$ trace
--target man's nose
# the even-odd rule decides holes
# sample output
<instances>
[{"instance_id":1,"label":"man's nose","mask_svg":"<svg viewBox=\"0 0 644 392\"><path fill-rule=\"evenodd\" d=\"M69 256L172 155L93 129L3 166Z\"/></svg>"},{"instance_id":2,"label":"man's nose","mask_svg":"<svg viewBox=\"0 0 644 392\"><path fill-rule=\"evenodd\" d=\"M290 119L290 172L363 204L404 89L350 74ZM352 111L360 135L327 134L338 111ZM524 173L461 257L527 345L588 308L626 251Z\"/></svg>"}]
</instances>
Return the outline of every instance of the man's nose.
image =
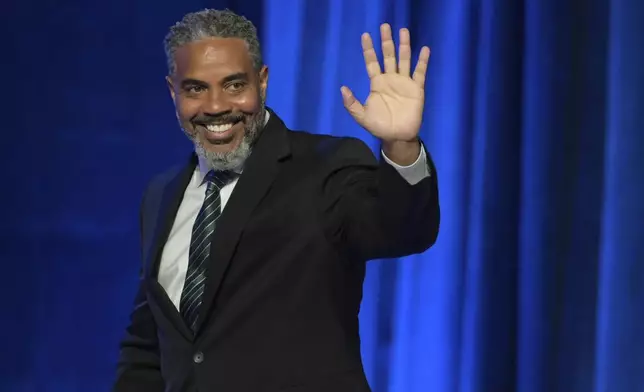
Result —
<instances>
[{"instance_id":1,"label":"man's nose","mask_svg":"<svg viewBox=\"0 0 644 392\"><path fill-rule=\"evenodd\" d=\"M215 89L210 89L208 93L202 107L204 113L215 114L223 113L228 112L231 110L230 102L226 99L224 93Z\"/></svg>"}]
</instances>

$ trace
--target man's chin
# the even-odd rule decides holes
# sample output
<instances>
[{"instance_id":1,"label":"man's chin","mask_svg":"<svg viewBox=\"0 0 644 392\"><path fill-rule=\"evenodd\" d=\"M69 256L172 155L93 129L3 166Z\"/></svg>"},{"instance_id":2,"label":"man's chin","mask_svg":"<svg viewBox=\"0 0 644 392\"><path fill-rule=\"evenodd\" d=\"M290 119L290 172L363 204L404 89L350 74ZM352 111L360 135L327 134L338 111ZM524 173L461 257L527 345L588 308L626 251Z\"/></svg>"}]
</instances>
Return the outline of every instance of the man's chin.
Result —
<instances>
[{"instance_id":1,"label":"man's chin","mask_svg":"<svg viewBox=\"0 0 644 392\"><path fill-rule=\"evenodd\" d=\"M215 145L200 142L196 144L196 153L212 169L219 170L235 170L242 166L250 153L250 146L242 141L240 143L221 145Z\"/></svg>"},{"instance_id":2,"label":"man's chin","mask_svg":"<svg viewBox=\"0 0 644 392\"><path fill-rule=\"evenodd\" d=\"M237 149L241 143L241 141L236 139L236 135L232 135L228 138L217 139L207 138L204 136L200 138L200 143L203 149L207 152L215 154L226 154L231 153Z\"/></svg>"},{"instance_id":3,"label":"man's chin","mask_svg":"<svg viewBox=\"0 0 644 392\"><path fill-rule=\"evenodd\" d=\"M234 152L238 147L238 143L232 144L234 143L222 143L218 144L204 143L202 145L205 152L210 154L223 155L230 154Z\"/></svg>"}]
</instances>

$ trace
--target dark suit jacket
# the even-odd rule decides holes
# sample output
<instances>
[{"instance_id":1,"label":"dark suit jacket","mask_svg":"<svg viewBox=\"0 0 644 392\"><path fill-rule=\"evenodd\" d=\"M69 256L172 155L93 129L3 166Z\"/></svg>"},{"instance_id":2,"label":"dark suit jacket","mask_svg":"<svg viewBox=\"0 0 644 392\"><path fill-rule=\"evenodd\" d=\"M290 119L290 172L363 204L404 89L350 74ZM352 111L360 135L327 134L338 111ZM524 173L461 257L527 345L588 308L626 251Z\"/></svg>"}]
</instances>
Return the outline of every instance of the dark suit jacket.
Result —
<instances>
[{"instance_id":1,"label":"dark suit jacket","mask_svg":"<svg viewBox=\"0 0 644 392\"><path fill-rule=\"evenodd\" d=\"M143 198L141 216L143 272L131 320L122 343L114 391L291 392L352 392L369 391L361 362L358 318L366 260L380 258L393 258L425 251L436 241L439 224L439 209L436 171L428 154L431 176L412 187L386 162L379 163L366 145L357 139L326 136L288 130L274 112L270 117L218 222L213 244L200 325L195 335L188 328L156 279L161 254L183 194L197 163L195 156L181 169L162 175L151 182Z\"/></svg>"}]
</instances>

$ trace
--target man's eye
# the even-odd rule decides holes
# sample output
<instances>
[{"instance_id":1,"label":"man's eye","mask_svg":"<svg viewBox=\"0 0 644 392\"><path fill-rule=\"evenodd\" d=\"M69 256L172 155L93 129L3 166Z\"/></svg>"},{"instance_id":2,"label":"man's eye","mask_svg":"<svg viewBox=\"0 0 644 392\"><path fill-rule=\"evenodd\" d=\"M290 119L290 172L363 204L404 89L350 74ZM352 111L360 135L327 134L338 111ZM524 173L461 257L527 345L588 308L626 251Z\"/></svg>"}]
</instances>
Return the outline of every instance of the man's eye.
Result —
<instances>
[{"instance_id":1,"label":"man's eye","mask_svg":"<svg viewBox=\"0 0 644 392\"><path fill-rule=\"evenodd\" d=\"M187 88L187 91L192 94L196 94L204 91L206 89L202 86L191 86Z\"/></svg>"},{"instance_id":2,"label":"man's eye","mask_svg":"<svg viewBox=\"0 0 644 392\"><path fill-rule=\"evenodd\" d=\"M244 88L245 84L242 82L232 82L228 87L229 90L235 92L240 90Z\"/></svg>"}]
</instances>

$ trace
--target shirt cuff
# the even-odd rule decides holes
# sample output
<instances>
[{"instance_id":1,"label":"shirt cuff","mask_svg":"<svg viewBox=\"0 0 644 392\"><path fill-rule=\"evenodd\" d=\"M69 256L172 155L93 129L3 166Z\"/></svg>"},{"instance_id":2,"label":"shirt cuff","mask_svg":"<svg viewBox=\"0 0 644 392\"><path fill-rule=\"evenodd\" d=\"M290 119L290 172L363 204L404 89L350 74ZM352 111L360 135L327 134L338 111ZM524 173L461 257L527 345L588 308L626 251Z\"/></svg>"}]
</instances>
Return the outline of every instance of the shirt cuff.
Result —
<instances>
[{"instance_id":1,"label":"shirt cuff","mask_svg":"<svg viewBox=\"0 0 644 392\"><path fill-rule=\"evenodd\" d=\"M421 143L421 151L416 161L412 164L408 166L402 166L397 164L388 158L382 150L381 151L383 157L387 163L396 169L399 173L411 186L416 184L425 178L431 175L427 162L427 156L424 147Z\"/></svg>"}]
</instances>

